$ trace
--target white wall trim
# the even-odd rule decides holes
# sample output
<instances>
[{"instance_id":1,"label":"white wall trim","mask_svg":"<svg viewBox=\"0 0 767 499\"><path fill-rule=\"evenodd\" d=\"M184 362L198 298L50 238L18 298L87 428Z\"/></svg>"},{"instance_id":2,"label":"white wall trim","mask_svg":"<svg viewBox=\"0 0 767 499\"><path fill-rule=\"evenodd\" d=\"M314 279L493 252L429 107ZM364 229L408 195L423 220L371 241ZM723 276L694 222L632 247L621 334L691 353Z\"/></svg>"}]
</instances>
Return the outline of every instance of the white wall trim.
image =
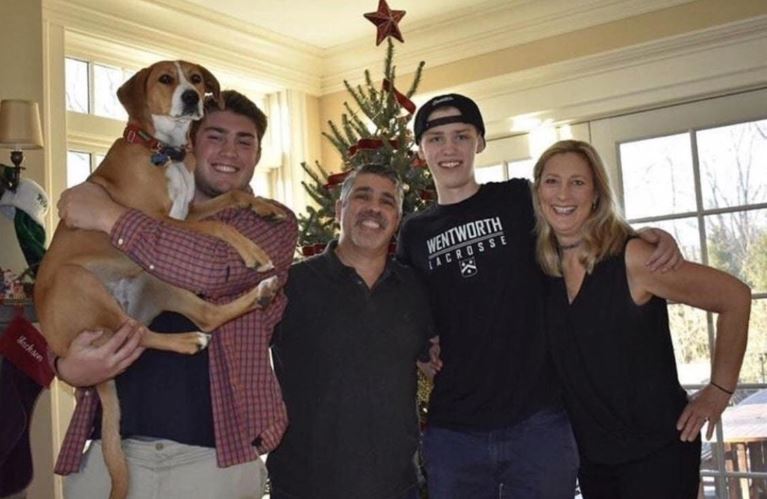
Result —
<instances>
[{"instance_id":1,"label":"white wall trim","mask_svg":"<svg viewBox=\"0 0 767 499\"><path fill-rule=\"evenodd\" d=\"M79 32L90 40L88 49L100 49L115 56L125 51L129 59L132 54L139 59L147 59L136 55L132 49L145 49L152 54L166 58L183 58L206 65L211 65L233 74L248 74L256 82L261 84L261 93L272 92L282 87L293 88L315 95L319 92L320 52L310 46L258 30L242 22L190 7L180 0L136 0L117 2L104 2L100 0L44 0L43 18L52 23L61 25L76 37Z\"/></svg>"},{"instance_id":2,"label":"white wall trim","mask_svg":"<svg viewBox=\"0 0 767 499\"><path fill-rule=\"evenodd\" d=\"M518 45L686 3L692 0L586 0L575 2L568 0L513 0L500 3L496 1L487 2L443 16L408 25L406 16L401 25L406 44L395 42L397 53L397 64L400 74L412 73L422 59L433 67ZM374 47L371 42L373 35L371 31L370 40L363 39L340 45L326 51L321 90L324 95L343 90L343 79L355 83L361 80L364 69L380 65L385 50L384 46Z\"/></svg>"},{"instance_id":3,"label":"white wall trim","mask_svg":"<svg viewBox=\"0 0 767 499\"><path fill-rule=\"evenodd\" d=\"M676 103L696 98L767 85L767 16L761 16L697 32L668 38L605 53L530 69L439 91L457 91L473 96L483 108L489 137L510 134L511 117L531 114L543 120L549 119L555 122L581 121L649 107ZM415 101L422 103L433 94L420 94Z\"/></svg>"}]
</instances>

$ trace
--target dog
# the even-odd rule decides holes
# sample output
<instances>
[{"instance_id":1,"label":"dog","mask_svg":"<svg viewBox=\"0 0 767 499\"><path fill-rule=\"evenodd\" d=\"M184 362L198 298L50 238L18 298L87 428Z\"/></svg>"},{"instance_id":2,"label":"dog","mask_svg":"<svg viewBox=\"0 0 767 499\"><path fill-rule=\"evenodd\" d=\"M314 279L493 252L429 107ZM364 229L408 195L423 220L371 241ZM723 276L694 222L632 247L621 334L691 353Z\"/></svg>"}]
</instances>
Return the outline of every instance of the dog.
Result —
<instances>
[{"instance_id":1,"label":"dog","mask_svg":"<svg viewBox=\"0 0 767 499\"><path fill-rule=\"evenodd\" d=\"M260 271L272 268L270 259L261 248L227 224L201 220L222 209L235 206L252 208L260 216L278 220L286 215L274 204L240 191L233 191L189 208L194 192L194 157L185 150L192 120L202 119L204 94L220 99L220 85L205 67L183 61L162 61L141 70L119 88L117 94L129 117L124 136L116 140L101 163L87 180L103 186L116 202L165 221L227 241L240 255L248 266ZM146 325L162 311L175 311L189 318L201 331L169 335L147 331L142 337L142 346L192 355L207 346L210 332L233 318L270 303L277 291L277 277L265 279L259 285L230 303L215 305L203 300L190 291L170 285L149 274L112 245L108 236L102 232L68 228L60 222L40 266L34 291L34 300L43 335L54 353L64 357L72 340L83 330L104 330L100 342L105 341L130 317ZM106 463L112 482L110 499L122 499L127 496L128 470L122 450L119 432L119 406L114 379L96 386L102 405L102 441Z\"/></svg>"}]
</instances>

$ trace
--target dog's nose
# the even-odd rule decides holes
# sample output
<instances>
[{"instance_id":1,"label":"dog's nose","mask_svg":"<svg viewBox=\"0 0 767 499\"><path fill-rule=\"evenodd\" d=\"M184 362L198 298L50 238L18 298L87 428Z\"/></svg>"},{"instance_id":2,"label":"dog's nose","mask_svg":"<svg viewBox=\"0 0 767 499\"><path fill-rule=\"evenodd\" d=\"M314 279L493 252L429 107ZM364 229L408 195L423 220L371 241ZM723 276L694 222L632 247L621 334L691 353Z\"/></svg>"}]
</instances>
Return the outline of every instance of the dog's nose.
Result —
<instances>
[{"instance_id":1,"label":"dog's nose","mask_svg":"<svg viewBox=\"0 0 767 499\"><path fill-rule=\"evenodd\" d=\"M197 92L193 90L189 89L182 93L181 98L185 106L196 106L199 101L199 96Z\"/></svg>"}]
</instances>

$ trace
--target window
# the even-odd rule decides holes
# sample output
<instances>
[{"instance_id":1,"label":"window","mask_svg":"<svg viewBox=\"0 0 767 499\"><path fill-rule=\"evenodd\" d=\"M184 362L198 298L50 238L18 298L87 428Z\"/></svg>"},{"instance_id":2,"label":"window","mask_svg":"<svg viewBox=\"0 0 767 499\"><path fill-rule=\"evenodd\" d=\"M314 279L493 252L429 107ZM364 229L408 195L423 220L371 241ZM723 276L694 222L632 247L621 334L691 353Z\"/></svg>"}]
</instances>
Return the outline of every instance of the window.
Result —
<instances>
[{"instance_id":1,"label":"window","mask_svg":"<svg viewBox=\"0 0 767 499\"><path fill-rule=\"evenodd\" d=\"M475 174L477 182L481 184L489 182L497 182L514 178L526 178L531 181L533 180L533 173L534 161L531 159L524 159L515 161L505 161L499 164L481 167L475 169Z\"/></svg>"},{"instance_id":2,"label":"window","mask_svg":"<svg viewBox=\"0 0 767 499\"><path fill-rule=\"evenodd\" d=\"M77 185L85 181L93 170L97 167L104 158L104 154L70 150L67 153L67 188Z\"/></svg>"},{"instance_id":3,"label":"window","mask_svg":"<svg viewBox=\"0 0 767 499\"><path fill-rule=\"evenodd\" d=\"M549 123L534 129L529 133L489 140L484 151L477 155L475 173L478 183L494 182L506 180L513 178L526 178L532 182L535 162L542 151L558 140L574 138L582 140L589 140L589 131L588 124L582 124L563 125L555 127Z\"/></svg>"},{"instance_id":4,"label":"window","mask_svg":"<svg viewBox=\"0 0 767 499\"><path fill-rule=\"evenodd\" d=\"M66 110L75 112L84 113L89 113L89 65L87 62L70 58L65 58L66 102Z\"/></svg>"},{"instance_id":5,"label":"window","mask_svg":"<svg viewBox=\"0 0 767 499\"><path fill-rule=\"evenodd\" d=\"M767 409L767 160L767 118L721 126L702 128L640 140L619 142L618 152L625 213L634 226L651 225L663 228L674 235L688 258L733 274L753 288L753 297L748 346L740 375L740 386L723 415L721 430L714 441L703 443L703 474L713 477L704 479L704 489L721 497L761 497L767 494L767 479L753 475L753 471L764 471L763 465L767 452L767 425L763 422ZM681 304L670 304L669 316L680 381L692 392L709 381L711 353L715 336L716 316ZM713 476L727 477L718 483ZM725 482L730 496L722 490Z\"/></svg>"},{"instance_id":6,"label":"window","mask_svg":"<svg viewBox=\"0 0 767 499\"><path fill-rule=\"evenodd\" d=\"M91 114L123 121L128 118L116 95L117 89L134 73L128 70L72 58L65 58L66 91L67 111Z\"/></svg>"}]
</instances>

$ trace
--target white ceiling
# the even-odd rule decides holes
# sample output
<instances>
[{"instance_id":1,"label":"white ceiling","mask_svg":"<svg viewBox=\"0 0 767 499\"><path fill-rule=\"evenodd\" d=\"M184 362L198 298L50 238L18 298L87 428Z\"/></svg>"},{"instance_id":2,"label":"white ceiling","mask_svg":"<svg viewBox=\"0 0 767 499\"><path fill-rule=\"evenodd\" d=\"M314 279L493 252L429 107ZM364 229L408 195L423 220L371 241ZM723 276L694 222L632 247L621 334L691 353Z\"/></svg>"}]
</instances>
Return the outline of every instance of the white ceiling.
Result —
<instances>
[{"instance_id":1,"label":"white ceiling","mask_svg":"<svg viewBox=\"0 0 767 499\"><path fill-rule=\"evenodd\" d=\"M186 0L191 4L252 24L256 26L309 44L321 49L326 49L367 36L374 42L376 34L376 27L363 17L364 13L376 11L379 0ZM406 14L399 24L406 43L408 39L408 26L422 24L435 16L441 18L451 12L463 13L479 4L485 6L489 3L503 3L503 0L490 2L479 0L388 0L387 3L392 10L405 10Z\"/></svg>"}]
</instances>

